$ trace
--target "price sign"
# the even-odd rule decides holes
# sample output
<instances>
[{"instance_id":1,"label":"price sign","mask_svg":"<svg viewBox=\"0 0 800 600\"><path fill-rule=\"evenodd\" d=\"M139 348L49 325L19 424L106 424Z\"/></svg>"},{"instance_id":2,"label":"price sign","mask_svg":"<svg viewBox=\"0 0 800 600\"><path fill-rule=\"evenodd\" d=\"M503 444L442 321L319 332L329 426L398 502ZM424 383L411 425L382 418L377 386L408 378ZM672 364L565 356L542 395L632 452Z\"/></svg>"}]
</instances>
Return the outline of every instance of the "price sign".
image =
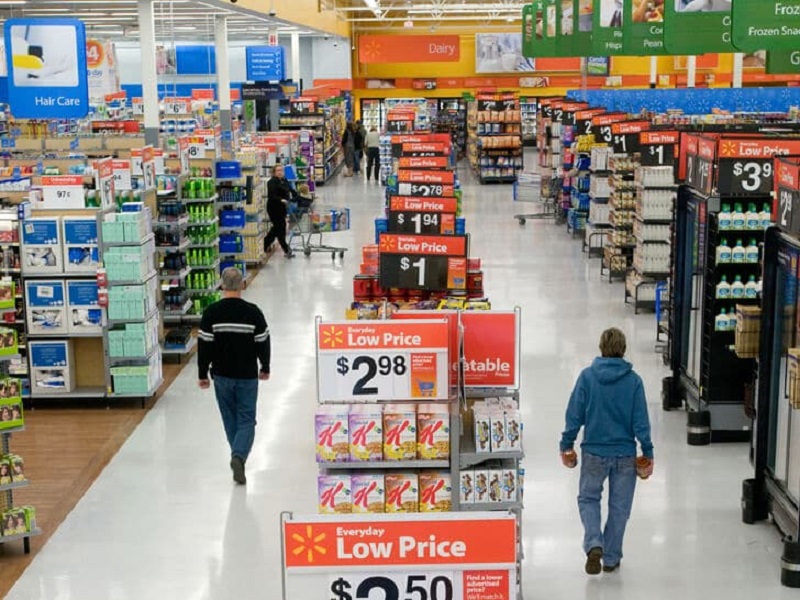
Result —
<instances>
[{"instance_id":1,"label":"price sign","mask_svg":"<svg viewBox=\"0 0 800 600\"><path fill-rule=\"evenodd\" d=\"M144 115L144 105L143 98L137 98L132 98L132 111L134 115Z\"/></svg>"},{"instance_id":2,"label":"price sign","mask_svg":"<svg viewBox=\"0 0 800 600\"><path fill-rule=\"evenodd\" d=\"M592 118L591 128L595 138L595 142L599 144L604 144L611 145L613 142L612 124L616 122L625 120L628 116L624 113L603 113Z\"/></svg>"},{"instance_id":3,"label":"price sign","mask_svg":"<svg viewBox=\"0 0 800 600\"><path fill-rule=\"evenodd\" d=\"M422 183L398 183L398 195L403 196L436 197L434 198L454 197L455 193L455 189L453 185L449 185Z\"/></svg>"},{"instance_id":4,"label":"price sign","mask_svg":"<svg viewBox=\"0 0 800 600\"><path fill-rule=\"evenodd\" d=\"M639 133L650 128L650 121L622 121L611 124L612 144L614 153L621 154L631 154L638 153L640 149L639 142Z\"/></svg>"},{"instance_id":5,"label":"price sign","mask_svg":"<svg viewBox=\"0 0 800 600\"><path fill-rule=\"evenodd\" d=\"M552 106L548 103L542 103L540 106L542 116L546 119L552 118L553 112Z\"/></svg>"},{"instance_id":6,"label":"price sign","mask_svg":"<svg viewBox=\"0 0 800 600\"><path fill-rule=\"evenodd\" d=\"M577 135L581 136L586 135L593 135L593 128L592 119L606 111L603 109L588 109L586 110L580 110L575 113L575 118L577 130Z\"/></svg>"},{"instance_id":7,"label":"price sign","mask_svg":"<svg viewBox=\"0 0 800 600\"><path fill-rule=\"evenodd\" d=\"M466 289L466 236L433 236L390 234L382 234L380 240L380 282L383 289L394 288L432 290Z\"/></svg>"},{"instance_id":8,"label":"price sign","mask_svg":"<svg viewBox=\"0 0 800 600\"><path fill-rule=\"evenodd\" d=\"M779 228L793 234L800 234L800 161L795 157L780 157L774 163L776 195L772 212Z\"/></svg>"},{"instance_id":9,"label":"price sign","mask_svg":"<svg viewBox=\"0 0 800 600\"><path fill-rule=\"evenodd\" d=\"M416 170L400 169L397 175L398 181L402 183L424 183L447 184L453 184L455 180L455 176L452 171L430 170Z\"/></svg>"},{"instance_id":10,"label":"price sign","mask_svg":"<svg viewBox=\"0 0 800 600\"><path fill-rule=\"evenodd\" d=\"M43 204L42 208L47 209L81 209L85 208L85 195L82 176L42 176L42 190Z\"/></svg>"},{"instance_id":11,"label":"price sign","mask_svg":"<svg viewBox=\"0 0 800 600\"><path fill-rule=\"evenodd\" d=\"M774 160L776 156L800 154L800 140L788 138L734 138L726 136L719 140L719 168L717 190L722 195L761 196L770 195L775 188L773 173Z\"/></svg>"},{"instance_id":12,"label":"price sign","mask_svg":"<svg viewBox=\"0 0 800 600\"><path fill-rule=\"evenodd\" d=\"M455 235L455 218L457 207L457 202L455 198L430 199L407 197L394 197L390 199L389 222L389 232L434 235Z\"/></svg>"},{"instance_id":13,"label":"price sign","mask_svg":"<svg viewBox=\"0 0 800 600\"><path fill-rule=\"evenodd\" d=\"M431 600L454 600L465 596L454 596L455 584L455 575L451 572L442 572L438 573L387 573L382 575L349 574L331 578L330 593L331 600L353 600L374 598L373 592L382 594L381 598L389 600L399 600L424 598Z\"/></svg>"},{"instance_id":14,"label":"price sign","mask_svg":"<svg viewBox=\"0 0 800 600\"><path fill-rule=\"evenodd\" d=\"M640 156L640 164L644 166L673 166L675 161L675 154L680 135L678 131L644 131L639 134Z\"/></svg>"},{"instance_id":15,"label":"price sign","mask_svg":"<svg viewBox=\"0 0 800 600\"><path fill-rule=\"evenodd\" d=\"M713 178L717 147L717 139L708 137L699 137L697 143L697 156L694 158L692 168L692 179L691 186L708 195L712 192L714 183Z\"/></svg>"},{"instance_id":16,"label":"price sign","mask_svg":"<svg viewBox=\"0 0 800 600\"><path fill-rule=\"evenodd\" d=\"M399 169L445 169L449 167L449 160L447 156L419 156L404 156L399 159Z\"/></svg>"},{"instance_id":17,"label":"price sign","mask_svg":"<svg viewBox=\"0 0 800 600\"><path fill-rule=\"evenodd\" d=\"M191 114L191 99L181 98L165 98L164 103L164 113L166 117L178 115Z\"/></svg>"},{"instance_id":18,"label":"price sign","mask_svg":"<svg viewBox=\"0 0 800 600\"><path fill-rule=\"evenodd\" d=\"M132 190L131 164L131 160L120 160L114 159L112 162L112 167L115 190Z\"/></svg>"},{"instance_id":19,"label":"price sign","mask_svg":"<svg viewBox=\"0 0 800 600\"><path fill-rule=\"evenodd\" d=\"M371 321L319 322L317 328L317 369L320 400L324 402L367 402L412 400L417 399L444 400L448 398L448 329L446 321Z\"/></svg>"},{"instance_id":20,"label":"price sign","mask_svg":"<svg viewBox=\"0 0 800 600\"><path fill-rule=\"evenodd\" d=\"M188 173L190 169L189 156L189 151L190 139L186 136L178 138L178 155L180 162L181 173Z\"/></svg>"},{"instance_id":21,"label":"price sign","mask_svg":"<svg viewBox=\"0 0 800 600\"><path fill-rule=\"evenodd\" d=\"M106 158L95 162L95 187L99 194L101 208L107 208L113 205L115 198L113 163L113 159Z\"/></svg>"}]
</instances>

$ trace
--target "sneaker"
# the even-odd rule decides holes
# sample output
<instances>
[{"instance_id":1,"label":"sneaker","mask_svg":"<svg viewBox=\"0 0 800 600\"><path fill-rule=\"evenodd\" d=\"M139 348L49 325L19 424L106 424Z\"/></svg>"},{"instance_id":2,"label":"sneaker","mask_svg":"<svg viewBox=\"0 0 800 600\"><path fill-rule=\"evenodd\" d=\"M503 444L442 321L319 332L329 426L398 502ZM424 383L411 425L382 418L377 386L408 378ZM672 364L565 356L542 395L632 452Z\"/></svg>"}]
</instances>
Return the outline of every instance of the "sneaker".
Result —
<instances>
[{"instance_id":1,"label":"sneaker","mask_svg":"<svg viewBox=\"0 0 800 600\"><path fill-rule=\"evenodd\" d=\"M233 456L231 459L230 464L233 474L233 480L238 484L242 485L246 484L245 468L243 459L237 456Z\"/></svg>"},{"instance_id":2,"label":"sneaker","mask_svg":"<svg viewBox=\"0 0 800 600\"><path fill-rule=\"evenodd\" d=\"M290 252L285 253L285 257L288 259L294 258L295 256L294 252L290 251Z\"/></svg>"},{"instance_id":3,"label":"sneaker","mask_svg":"<svg viewBox=\"0 0 800 600\"><path fill-rule=\"evenodd\" d=\"M614 565L610 565L604 564L602 570L606 573L612 573L616 571L620 568L620 563L618 563Z\"/></svg>"},{"instance_id":4,"label":"sneaker","mask_svg":"<svg viewBox=\"0 0 800 600\"><path fill-rule=\"evenodd\" d=\"M586 573L590 575L598 575L601 571L601 563L603 552L601 547L594 547L588 552L585 568Z\"/></svg>"}]
</instances>

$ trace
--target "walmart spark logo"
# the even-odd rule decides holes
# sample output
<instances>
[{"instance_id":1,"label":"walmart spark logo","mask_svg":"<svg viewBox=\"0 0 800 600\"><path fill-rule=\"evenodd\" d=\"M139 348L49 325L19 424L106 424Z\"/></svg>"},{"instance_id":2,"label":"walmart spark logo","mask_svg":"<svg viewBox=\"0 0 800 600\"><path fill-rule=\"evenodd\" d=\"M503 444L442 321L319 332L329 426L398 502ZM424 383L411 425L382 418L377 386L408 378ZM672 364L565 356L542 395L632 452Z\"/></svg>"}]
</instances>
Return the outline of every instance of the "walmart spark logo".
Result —
<instances>
[{"instance_id":1,"label":"walmart spark logo","mask_svg":"<svg viewBox=\"0 0 800 600\"><path fill-rule=\"evenodd\" d=\"M383 49L381 43L374 40L370 40L364 44L361 48L360 56L364 62L373 62L383 57Z\"/></svg>"},{"instance_id":2,"label":"walmart spark logo","mask_svg":"<svg viewBox=\"0 0 800 600\"><path fill-rule=\"evenodd\" d=\"M735 156L738 150L738 146L736 142L726 141L721 145L721 152L722 156Z\"/></svg>"},{"instance_id":3,"label":"walmart spark logo","mask_svg":"<svg viewBox=\"0 0 800 600\"><path fill-rule=\"evenodd\" d=\"M338 347L344 345L344 331L334 326L328 326L320 330L320 343L322 347L333 349Z\"/></svg>"},{"instance_id":4,"label":"walmart spark logo","mask_svg":"<svg viewBox=\"0 0 800 600\"><path fill-rule=\"evenodd\" d=\"M298 544L292 550L293 556L298 556L305 553L306 560L309 564L313 563L316 554L323 556L327 554L327 548L320 544L326 539L326 534L322 533L315 536L311 525L307 525L306 528L305 536L295 532L291 536L292 540Z\"/></svg>"},{"instance_id":5,"label":"walmart spark logo","mask_svg":"<svg viewBox=\"0 0 800 600\"><path fill-rule=\"evenodd\" d=\"M392 252L396 250L397 241L394 236L386 235L382 235L380 239L380 250L383 252Z\"/></svg>"}]
</instances>

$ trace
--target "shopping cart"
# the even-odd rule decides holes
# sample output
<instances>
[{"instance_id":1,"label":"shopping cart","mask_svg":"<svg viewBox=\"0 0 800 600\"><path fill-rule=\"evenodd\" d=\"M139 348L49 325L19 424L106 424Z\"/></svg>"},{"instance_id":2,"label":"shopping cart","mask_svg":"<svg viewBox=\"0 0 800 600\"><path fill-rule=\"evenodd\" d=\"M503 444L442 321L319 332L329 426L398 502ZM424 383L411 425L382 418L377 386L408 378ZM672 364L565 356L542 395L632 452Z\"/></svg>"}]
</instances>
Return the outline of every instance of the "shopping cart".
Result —
<instances>
[{"instance_id":1,"label":"shopping cart","mask_svg":"<svg viewBox=\"0 0 800 600\"><path fill-rule=\"evenodd\" d=\"M555 218L555 197L550 194L551 185L543 185L542 176L537 174L521 172L518 176L513 186L513 200L516 202L537 202L542 204L542 211L535 213L514 215L514 218L518 220L520 225L524 225L527 219L544 219Z\"/></svg>"},{"instance_id":2,"label":"shopping cart","mask_svg":"<svg viewBox=\"0 0 800 600\"><path fill-rule=\"evenodd\" d=\"M289 242L290 247L300 250L308 257L315 252L330 252L332 260L338 255L342 259L347 248L327 245L323 243L323 233L344 231L350 229L350 208L318 208L314 205L301 202L291 202L288 209L289 229Z\"/></svg>"}]
</instances>

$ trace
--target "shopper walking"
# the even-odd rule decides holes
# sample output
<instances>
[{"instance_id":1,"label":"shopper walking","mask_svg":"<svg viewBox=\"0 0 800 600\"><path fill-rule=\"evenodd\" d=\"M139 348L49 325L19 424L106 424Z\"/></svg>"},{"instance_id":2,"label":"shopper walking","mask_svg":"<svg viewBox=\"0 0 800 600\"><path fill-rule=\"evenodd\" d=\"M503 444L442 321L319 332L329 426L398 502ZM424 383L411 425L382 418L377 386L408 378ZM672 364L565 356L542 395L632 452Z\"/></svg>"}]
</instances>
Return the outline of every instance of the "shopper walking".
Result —
<instances>
[{"instance_id":1,"label":"shopper walking","mask_svg":"<svg viewBox=\"0 0 800 600\"><path fill-rule=\"evenodd\" d=\"M231 452L230 465L235 483L246 484L245 465L254 442L258 388L258 382L268 380L270 375L271 341L266 320L262 312L257 306L242 299L243 275L239 268L229 267L222 272L223 299L207 307L202 316L200 326L198 363L199 385L202 390L210 388L209 371L213 379L216 397Z\"/></svg>"},{"instance_id":2,"label":"shopper walking","mask_svg":"<svg viewBox=\"0 0 800 600\"><path fill-rule=\"evenodd\" d=\"M366 176L368 182L373 173L375 181L379 183L380 154L380 134L374 125L366 135L366 143L367 161Z\"/></svg>"},{"instance_id":3,"label":"shopper walking","mask_svg":"<svg viewBox=\"0 0 800 600\"><path fill-rule=\"evenodd\" d=\"M271 222L271 227L264 241L264 249L266 253L273 243L277 240L287 258L293 258L294 255L286 240L287 226L286 222L289 203L294 196L294 191L285 176L283 165L278 164L274 166L272 176L267 183L267 213Z\"/></svg>"},{"instance_id":4,"label":"shopper walking","mask_svg":"<svg viewBox=\"0 0 800 600\"><path fill-rule=\"evenodd\" d=\"M626 338L619 329L612 328L603 332L600 341L601 357L596 358L591 366L583 370L577 380L566 411L566 425L560 445L562 463L570 469L577 465L577 457L573 448L578 433L583 427L582 456L578 501L579 512L585 532L583 546L587 556L585 571L594 576L602 571L613 572L619 567L622 556L623 539L633 500L637 475L636 443L637 439L647 463L641 467L640 476L649 477L653 469L653 445L651 441L649 417L642 380L632 369L632 365L623 359L626 349ZM601 504L603 485L607 479L609 483L608 496L608 514L605 528L601 530Z\"/></svg>"},{"instance_id":5,"label":"shopper walking","mask_svg":"<svg viewBox=\"0 0 800 600\"><path fill-rule=\"evenodd\" d=\"M345 168L344 177L352 177L354 173L355 161L355 128L353 122L348 122L343 133L341 143L344 154Z\"/></svg>"},{"instance_id":6,"label":"shopper walking","mask_svg":"<svg viewBox=\"0 0 800 600\"><path fill-rule=\"evenodd\" d=\"M355 144L356 148L355 153L355 173L360 175L361 167L366 150L366 143L367 131L362 121L361 120L357 120L354 127L356 135L355 138Z\"/></svg>"}]
</instances>

